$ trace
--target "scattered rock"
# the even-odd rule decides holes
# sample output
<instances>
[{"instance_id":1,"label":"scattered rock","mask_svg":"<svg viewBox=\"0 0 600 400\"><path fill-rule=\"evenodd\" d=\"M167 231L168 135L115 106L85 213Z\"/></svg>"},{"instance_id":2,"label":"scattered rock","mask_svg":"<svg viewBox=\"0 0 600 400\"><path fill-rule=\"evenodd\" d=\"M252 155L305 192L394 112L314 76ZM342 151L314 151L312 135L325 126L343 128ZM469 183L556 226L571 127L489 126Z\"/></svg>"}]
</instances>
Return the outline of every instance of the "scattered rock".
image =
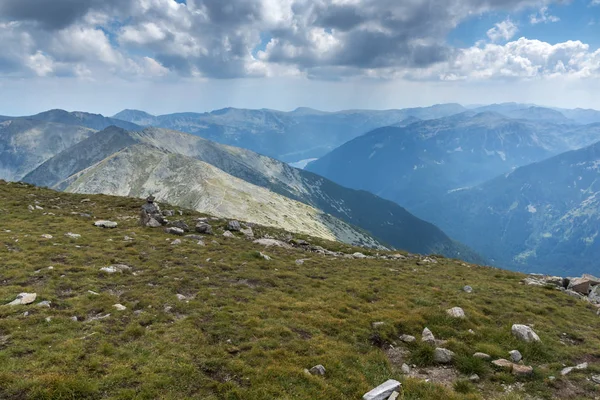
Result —
<instances>
[{"instance_id":1,"label":"scattered rock","mask_svg":"<svg viewBox=\"0 0 600 400\"><path fill-rule=\"evenodd\" d=\"M411 370L410 366L405 363L403 363L401 367L401 369L402 373L406 375L410 374Z\"/></svg>"},{"instance_id":2,"label":"scattered rock","mask_svg":"<svg viewBox=\"0 0 600 400\"><path fill-rule=\"evenodd\" d=\"M436 348L434 352L434 360L436 363L445 364L451 363L455 355L455 353L447 349L443 348Z\"/></svg>"},{"instance_id":3,"label":"scattered rock","mask_svg":"<svg viewBox=\"0 0 600 400\"><path fill-rule=\"evenodd\" d=\"M127 309L128 308L120 304L116 304L112 306L117 309L119 311L123 311Z\"/></svg>"},{"instance_id":4,"label":"scattered rock","mask_svg":"<svg viewBox=\"0 0 600 400\"><path fill-rule=\"evenodd\" d=\"M185 232L183 229L176 227L169 227L165 228L165 230L166 233L175 235L180 236L184 236Z\"/></svg>"},{"instance_id":5,"label":"scattered rock","mask_svg":"<svg viewBox=\"0 0 600 400\"><path fill-rule=\"evenodd\" d=\"M244 234L247 238L254 238L254 233L251 227L249 227L245 229L241 229L240 232Z\"/></svg>"},{"instance_id":6,"label":"scattered rock","mask_svg":"<svg viewBox=\"0 0 600 400\"><path fill-rule=\"evenodd\" d=\"M522 356L520 352L517 350L513 350L509 352L511 360L516 363L517 363L522 360Z\"/></svg>"},{"instance_id":7,"label":"scattered rock","mask_svg":"<svg viewBox=\"0 0 600 400\"><path fill-rule=\"evenodd\" d=\"M515 324L512 327L512 334L518 339L527 342L537 342L541 341L538 335L529 327L525 325Z\"/></svg>"},{"instance_id":8,"label":"scattered rock","mask_svg":"<svg viewBox=\"0 0 600 400\"><path fill-rule=\"evenodd\" d=\"M233 221L228 221L227 226L227 230L231 231L238 232L241 230L241 226L240 222L236 220L231 220Z\"/></svg>"},{"instance_id":9,"label":"scattered rock","mask_svg":"<svg viewBox=\"0 0 600 400\"><path fill-rule=\"evenodd\" d=\"M168 226L176 228L178 228L186 233L190 231L190 229L188 225L183 221L181 220L177 220L179 221L170 222L169 221Z\"/></svg>"},{"instance_id":10,"label":"scattered rock","mask_svg":"<svg viewBox=\"0 0 600 400\"><path fill-rule=\"evenodd\" d=\"M179 301L184 301L189 299L184 295L180 294L178 294L176 295L176 296Z\"/></svg>"},{"instance_id":11,"label":"scattered rock","mask_svg":"<svg viewBox=\"0 0 600 400\"><path fill-rule=\"evenodd\" d=\"M492 357L489 355L485 353L479 352L477 352L473 354L474 359L475 358L477 358L485 360L490 360Z\"/></svg>"},{"instance_id":12,"label":"scattered rock","mask_svg":"<svg viewBox=\"0 0 600 400\"><path fill-rule=\"evenodd\" d=\"M107 267L103 267L99 270L110 274L117 273L122 273L125 271L131 270L131 267L122 264L118 264L116 265L112 265Z\"/></svg>"},{"instance_id":13,"label":"scattered rock","mask_svg":"<svg viewBox=\"0 0 600 400\"><path fill-rule=\"evenodd\" d=\"M405 334L404 334L399 337L399 339L402 341L406 343L411 343L416 341L416 338L413 336Z\"/></svg>"},{"instance_id":14,"label":"scattered rock","mask_svg":"<svg viewBox=\"0 0 600 400\"><path fill-rule=\"evenodd\" d=\"M175 214L174 210L164 210L161 212L164 217L171 217L175 215Z\"/></svg>"},{"instance_id":15,"label":"scattered rock","mask_svg":"<svg viewBox=\"0 0 600 400\"><path fill-rule=\"evenodd\" d=\"M479 375L475 374L472 375L468 377L469 381L476 383L480 381L480 379Z\"/></svg>"},{"instance_id":16,"label":"scattered rock","mask_svg":"<svg viewBox=\"0 0 600 400\"><path fill-rule=\"evenodd\" d=\"M70 232L66 233L65 236L66 236L73 239L77 239L81 238L81 235L79 234L77 234Z\"/></svg>"},{"instance_id":17,"label":"scattered rock","mask_svg":"<svg viewBox=\"0 0 600 400\"><path fill-rule=\"evenodd\" d=\"M375 322L372 323L372 328L376 329L380 327L385 325L385 322L379 321Z\"/></svg>"},{"instance_id":18,"label":"scattered rock","mask_svg":"<svg viewBox=\"0 0 600 400\"><path fill-rule=\"evenodd\" d=\"M401 383L395 380L390 379L384 383L373 389L367 393L363 395L363 400L386 400L395 392L399 392L401 388Z\"/></svg>"},{"instance_id":19,"label":"scattered rock","mask_svg":"<svg viewBox=\"0 0 600 400\"><path fill-rule=\"evenodd\" d=\"M223 235L224 237L229 238L235 238L234 234L231 231L227 230L223 233Z\"/></svg>"},{"instance_id":20,"label":"scattered rock","mask_svg":"<svg viewBox=\"0 0 600 400\"><path fill-rule=\"evenodd\" d=\"M459 307L455 307L450 309L449 309L446 311L449 316L456 318L465 318L466 316L463 309Z\"/></svg>"},{"instance_id":21,"label":"scattered rock","mask_svg":"<svg viewBox=\"0 0 600 400\"><path fill-rule=\"evenodd\" d=\"M321 365L316 365L309 370L310 374L324 376L326 372L326 369Z\"/></svg>"},{"instance_id":22,"label":"scattered rock","mask_svg":"<svg viewBox=\"0 0 600 400\"><path fill-rule=\"evenodd\" d=\"M179 239L176 239L172 241L171 244L172 245L179 245L183 242Z\"/></svg>"},{"instance_id":23,"label":"scattered rock","mask_svg":"<svg viewBox=\"0 0 600 400\"><path fill-rule=\"evenodd\" d=\"M295 261L295 264L298 265L303 265L305 260L299 259Z\"/></svg>"},{"instance_id":24,"label":"scattered rock","mask_svg":"<svg viewBox=\"0 0 600 400\"><path fill-rule=\"evenodd\" d=\"M284 242L278 240L267 238L262 238L254 241L253 243L258 244L269 247L270 246L280 247L288 249L292 247L288 244Z\"/></svg>"},{"instance_id":25,"label":"scattered rock","mask_svg":"<svg viewBox=\"0 0 600 400\"><path fill-rule=\"evenodd\" d=\"M78 322L78 317L76 316L72 316L70 319L71 321Z\"/></svg>"},{"instance_id":26,"label":"scattered rock","mask_svg":"<svg viewBox=\"0 0 600 400\"><path fill-rule=\"evenodd\" d=\"M352 253L352 257L356 259L364 259L368 257L362 253L358 252L357 252L353 254Z\"/></svg>"},{"instance_id":27,"label":"scattered rock","mask_svg":"<svg viewBox=\"0 0 600 400\"><path fill-rule=\"evenodd\" d=\"M521 376L528 376L533 374L533 367L529 366L521 365L517 364L513 364L512 368L512 372L514 375Z\"/></svg>"},{"instance_id":28,"label":"scattered rock","mask_svg":"<svg viewBox=\"0 0 600 400\"><path fill-rule=\"evenodd\" d=\"M568 367L561 370L561 375L564 376L570 373L574 370L583 370L587 369L589 365L588 364L586 361L585 363L579 364L574 367Z\"/></svg>"},{"instance_id":29,"label":"scattered rock","mask_svg":"<svg viewBox=\"0 0 600 400\"><path fill-rule=\"evenodd\" d=\"M196 225L195 230L196 232L202 234L209 235L213 233L212 226L205 222L200 222Z\"/></svg>"},{"instance_id":30,"label":"scattered rock","mask_svg":"<svg viewBox=\"0 0 600 400\"><path fill-rule=\"evenodd\" d=\"M396 391L395 391L389 396L388 400L398 400L400 395L400 393Z\"/></svg>"},{"instance_id":31,"label":"scattered rock","mask_svg":"<svg viewBox=\"0 0 600 400\"><path fill-rule=\"evenodd\" d=\"M36 306L41 307L50 308L51 306L51 302L49 301L42 301L38 303L37 302Z\"/></svg>"},{"instance_id":32,"label":"scattered rock","mask_svg":"<svg viewBox=\"0 0 600 400\"><path fill-rule=\"evenodd\" d=\"M514 364L512 362L505 359L500 359L492 361L492 364L496 367L509 371L512 371L513 367Z\"/></svg>"},{"instance_id":33,"label":"scattered rock","mask_svg":"<svg viewBox=\"0 0 600 400\"><path fill-rule=\"evenodd\" d=\"M205 242L202 240L198 240L197 244L198 246L202 246L202 247L206 246Z\"/></svg>"},{"instance_id":34,"label":"scattered rock","mask_svg":"<svg viewBox=\"0 0 600 400\"><path fill-rule=\"evenodd\" d=\"M265 260L270 261L272 258L269 256L261 252L259 252L259 256Z\"/></svg>"},{"instance_id":35,"label":"scattered rock","mask_svg":"<svg viewBox=\"0 0 600 400\"><path fill-rule=\"evenodd\" d=\"M34 211L35 209L32 205L28 205L28 210L30 211Z\"/></svg>"},{"instance_id":36,"label":"scattered rock","mask_svg":"<svg viewBox=\"0 0 600 400\"><path fill-rule=\"evenodd\" d=\"M422 333L422 341L429 344L435 345L436 343L435 337L434 336L432 332L427 328L425 328Z\"/></svg>"},{"instance_id":37,"label":"scattered rock","mask_svg":"<svg viewBox=\"0 0 600 400\"><path fill-rule=\"evenodd\" d=\"M467 293L471 293L473 292L473 288L471 286L467 285L463 287L463 291Z\"/></svg>"},{"instance_id":38,"label":"scattered rock","mask_svg":"<svg viewBox=\"0 0 600 400\"><path fill-rule=\"evenodd\" d=\"M600 375L594 375L596 376L592 376L591 379L594 383L599 384L600 384Z\"/></svg>"},{"instance_id":39,"label":"scattered rock","mask_svg":"<svg viewBox=\"0 0 600 400\"><path fill-rule=\"evenodd\" d=\"M42 238L47 239L52 239L53 237L52 235L48 234L45 234L41 235Z\"/></svg>"},{"instance_id":40,"label":"scattered rock","mask_svg":"<svg viewBox=\"0 0 600 400\"><path fill-rule=\"evenodd\" d=\"M116 228L119 225L115 222L106 220L100 220L95 222L94 221L94 226L99 227L110 229Z\"/></svg>"},{"instance_id":41,"label":"scattered rock","mask_svg":"<svg viewBox=\"0 0 600 400\"><path fill-rule=\"evenodd\" d=\"M19 305L27 305L33 303L36 299L38 294L34 293L21 293L16 296L16 299L6 305L12 306Z\"/></svg>"}]
</instances>

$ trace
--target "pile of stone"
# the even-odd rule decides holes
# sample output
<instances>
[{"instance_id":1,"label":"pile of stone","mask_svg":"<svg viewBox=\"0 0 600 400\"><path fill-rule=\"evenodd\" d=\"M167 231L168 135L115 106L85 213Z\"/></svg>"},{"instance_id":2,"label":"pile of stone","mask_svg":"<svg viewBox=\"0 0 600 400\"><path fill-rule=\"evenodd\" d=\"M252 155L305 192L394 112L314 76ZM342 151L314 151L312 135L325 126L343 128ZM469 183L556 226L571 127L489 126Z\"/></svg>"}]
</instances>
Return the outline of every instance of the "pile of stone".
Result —
<instances>
[{"instance_id":1,"label":"pile of stone","mask_svg":"<svg viewBox=\"0 0 600 400\"><path fill-rule=\"evenodd\" d=\"M531 274L521 282L531 286L553 286L571 296L583 299L595 304L600 304L600 278L587 274L582 275L581 277L569 278L570 277L565 278L556 276L549 276L538 274Z\"/></svg>"},{"instance_id":2,"label":"pile of stone","mask_svg":"<svg viewBox=\"0 0 600 400\"><path fill-rule=\"evenodd\" d=\"M167 224L168 222L164 217L159 207L155 202L155 196L150 196L146 198L146 203L141 207L140 218L140 224L145 227L160 227Z\"/></svg>"}]
</instances>

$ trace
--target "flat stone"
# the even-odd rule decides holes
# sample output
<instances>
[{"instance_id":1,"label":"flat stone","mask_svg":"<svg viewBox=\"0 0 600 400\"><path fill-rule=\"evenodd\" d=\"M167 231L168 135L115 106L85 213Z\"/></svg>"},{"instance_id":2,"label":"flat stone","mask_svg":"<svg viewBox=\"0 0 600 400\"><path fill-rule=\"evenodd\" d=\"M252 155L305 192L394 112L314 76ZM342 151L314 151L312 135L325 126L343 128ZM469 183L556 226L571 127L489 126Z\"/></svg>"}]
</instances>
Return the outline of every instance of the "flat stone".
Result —
<instances>
[{"instance_id":1,"label":"flat stone","mask_svg":"<svg viewBox=\"0 0 600 400\"><path fill-rule=\"evenodd\" d=\"M512 362L505 359L500 359L492 361L492 363L494 366L505 370L512 371L513 367L514 364Z\"/></svg>"},{"instance_id":2,"label":"flat stone","mask_svg":"<svg viewBox=\"0 0 600 400\"><path fill-rule=\"evenodd\" d=\"M512 327L512 334L518 339L527 342L539 342L541 341L538 335L529 327L525 325L515 324Z\"/></svg>"},{"instance_id":3,"label":"flat stone","mask_svg":"<svg viewBox=\"0 0 600 400\"><path fill-rule=\"evenodd\" d=\"M77 234L70 232L66 233L65 236L66 236L73 239L77 239L81 238L81 235L79 234Z\"/></svg>"},{"instance_id":4,"label":"flat stone","mask_svg":"<svg viewBox=\"0 0 600 400\"><path fill-rule=\"evenodd\" d=\"M310 374L315 375L324 376L326 372L326 370L324 366L322 365L316 365L309 370Z\"/></svg>"},{"instance_id":5,"label":"flat stone","mask_svg":"<svg viewBox=\"0 0 600 400\"><path fill-rule=\"evenodd\" d=\"M352 254L352 257L358 259L364 259L368 257L362 253L358 252Z\"/></svg>"},{"instance_id":6,"label":"flat stone","mask_svg":"<svg viewBox=\"0 0 600 400\"><path fill-rule=\"evenodd\" d=\"M392 393L388 399L389 400L398 400L400 395L400 393L396 391L392 392Z\"/></svg>"},{"instance_id":7,"label":"flat stone","mask_svg":"<svg viewBox=\"0 0 600 400\"><path fill-rule=\"evenodd\" d=\"M37 302L36 306L41 307L50 308L51 306L51 302L49 301L42 301L38 303Z\"/></svg>"},{"instance_id":8,"label":"flat stone","mask_svg":"<svg viewBox=\"0 0 600 400\"><path fill-rule=\"evenodd\" d=\"M52 235L48 234L45 234L41 235L42 238L47 239L52 239L53 237Z\"/></svg>"},{"instance_id":9,"label":"flat stone","mask_svg":"<svg viewBox=\"0 0 600 400\"><path fill-rule=\"evenodd\" d=\"M533 367L529 366L521 365L517 364L513 364L512 369L512 371L513 375L522 376L528 376L533 374Z\"/></svg>"},{"instance_id":10,"label":"flat stone","mask_svg":"<svg viewBox=\"0 0 600 400\"><path fill-rule=\"evenodd\" d=\"M589 364L586 362L577 365L573 367L567 367L562 369L561 371L561 375L564 376L570 373L574 370L584 370L588 368Z\"/></svg>"},{"instance_id":11,"label":"flat stone","mask_svg":"<svg viewBox=\"0 0 600 400\"><path fill-rule=\"evenodd\" d=\"M405 334L404 334L399 337L399 339L402 341L406 343L411 343L416 341L416 338L413 336Z\"/></svg>"},{"instance_id":12,"label":"flat stone","mask_svg":"<svg viewBox=\"0 0 600 400\"><path fill-rule=\"evenodd\" d=\"M363 395L363 400L386 400L395 392L399 392L401 388L401 383L395 380L390 379L367 393Z\"/></svg>"},{"instance_id":13,"label":"flat stone","mask_svg":"<svg viewBox=\"0 0 600 400\"><path fill-rule=\"evenodd\" d=\"M262 238L254 241L253 243L269 247L272 246L285 248L289 249L293 247L292 246L284 242L274 239L266 238Z\"/></svg>"},{"instance_id":14,"label":"flat stone","mask_svg":"<svg viewBox=\"0 0 600 400\"><path fill-rule=\"evenodd\" d=\"M463 309L459 307L455 307L450 309L449 309L446 311L448 315L454 318L465 318L466 316Z\"/></svg>"},{"instance_id":15,"label":"flat stone","mask_svg":"<svg viewBox=\"0 0 600 400\"><path fill-rule=\"evenodd\" d=\"M166 233L175 235L179 236L183 236L185 235L185 231L183 229L176 227L168 227L164 229Z\"/></svg>"},{"instance_id":16,"label":"flat stone","mask_svg":"<svg viewBox=\"0 0 600 400\"><path fill-rule=\"evenodd\" d=\"M115 264L117 265L113 265L106 267L104 267L100 269L102 271L110 274L117 273L123 273L124 271L131 270L131 267L121 264Z\"/></svg>"},{"instance_id":17,"label":"flat stone","mask_svg":"<svg viewBox=\"0 0 600 400\"><path fill-rule=\"evenodd\" d=\"M94 221L94 226L99 227L110 229L116 228L119 225L115 222L106 220L100 220L95 222Z\"/></svg>"},{"instance_id":18,"label":"flat stone","mask_svg":"<svg viewBox=\"0 0 600 400\"><path fill-rule=\"evenodd\" d=\"M479 352L477 352L473 354L474 359L475 358L480 358L478 359L488 360L492 358L491 356L485 353Z\"/></svg>"},{"instance_id":19,"label":"flat stone","mask_svg":"<svg viewBox=\"0 0 600 400\"><path fill-rule=\"evenodd\" d=\"M455 354L455 353L447 349L443 348L436 348L434 352L434 360L436 363L445 364L451 363L454 358Z\"/></svg>"},{"instance_id":20,"label":"flat stone","mask_svg":"<svg viewBox=\"0 0 600 400\"><path fill-rule=\"evenodd\" d=\"M511 360L516 363L517 363L522 360L523 357L522 357L521 353L517 350L513 350L509 352Z\"/></svg>"},{"instance_id":21,"label":"flat stone","mask_svg":"<svg viewBox=\"0 0 600 400\"><path fill-rule=\"evenodd\" d=\"M19 305L27 305L33 303L36 299L38 294L34 293L21 293L16 296L16 299L6 305L12 306Z\"/></svg>"}]
</instances>

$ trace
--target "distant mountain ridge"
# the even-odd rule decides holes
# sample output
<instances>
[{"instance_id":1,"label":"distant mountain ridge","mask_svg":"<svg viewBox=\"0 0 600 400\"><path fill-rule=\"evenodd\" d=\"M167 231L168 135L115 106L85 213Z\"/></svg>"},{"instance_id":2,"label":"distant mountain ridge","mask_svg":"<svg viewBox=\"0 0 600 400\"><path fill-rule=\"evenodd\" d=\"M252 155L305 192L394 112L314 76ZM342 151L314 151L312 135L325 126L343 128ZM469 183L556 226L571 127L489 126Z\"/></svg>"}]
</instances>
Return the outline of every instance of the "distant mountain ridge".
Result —
<instances>
[{"instance_id":1,"label":"distant mountain ridge","mask_svg":"<svg viewBox=\"0 0 600 400\"><path fill-rule=\"evenodd\" d=\"M228 174L251 184L268 189L275 193L311 206L350 224L361 228L377 239L392 246L420 253L438 253L457 258L482 259L466 247L452 240L435 226L415 217L396 204L379 198L369 193L345 188L314 174L295 169L282 162L242 149L218 144L189 134L157 128L147 128L142 131L127 131L114 127L98 133L50 159L24 178L26 182L65 190L71 188L80 177L74 180L74 176L99 163L109 164L115 154L135 145L144 144L163 152L185 157L191 166L197 160L211 165ZM104 179L106 185L94 186L93 180L88 180L85 185L77 185L79 191L93 188L93 192L113 192L119 183ZM115 176L138 175L142 170L112 170ZM168 199L175 204L187 197L183 191L179 197Z\"/></svg>"}]
</instances>

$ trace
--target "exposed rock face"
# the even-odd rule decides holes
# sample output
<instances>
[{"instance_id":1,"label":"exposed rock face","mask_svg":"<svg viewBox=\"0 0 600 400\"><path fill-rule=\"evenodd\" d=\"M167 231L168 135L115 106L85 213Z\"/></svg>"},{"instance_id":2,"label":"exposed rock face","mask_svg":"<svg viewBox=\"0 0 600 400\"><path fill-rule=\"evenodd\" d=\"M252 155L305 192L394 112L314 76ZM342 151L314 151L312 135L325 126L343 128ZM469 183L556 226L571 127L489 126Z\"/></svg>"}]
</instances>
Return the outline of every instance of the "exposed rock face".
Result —
<instances>
[{"instance_id":1,"label":"exposed rock face","mask_svg":"<svg viewBox=\"0 0 600 400\"><path fill-rule=\"evenodd\" d=\"M167 222L164 218L161 212L159 206L155 202L155 196L150 196L146 198L146 203L141 207L140 218L140 225L148 227L158 227L166 224Z\"/></svg>"},{"instance_id":2,"label":"exposed rock face","mask_svg":"<svg viewBox=\"0 0 600 400\"><path fill-rule=\"evenodd\" d=\"M525 325L515 324L512 327L512 334L518 339L527 342L539 342L541 341L538 335L529 327Z\"/></svg>"},{"instance_id":3,"label":"exposed rock face","mask_svg":"<svg viewBox=\"0 0 600 400\"><path fill-rule=\"evenodd\" d=\"M401 387L401 383L395 380L390 379L367 393L363 396L363 400L387 400L391 396L393 392L399 392Z\"/></svg>"},{"instance_id":4,"label":"exposed rock face","mask_svg":"<svg viewBox=\"0 0 600 400\"><path fill-rule=\"evenodd\" d=\"M592 281L590 279L582 277L583 278L575 278L571 279L568 288L569 289L581 294L586 295L590 292L591 285Z\"/></svg>"}]
</instances>

